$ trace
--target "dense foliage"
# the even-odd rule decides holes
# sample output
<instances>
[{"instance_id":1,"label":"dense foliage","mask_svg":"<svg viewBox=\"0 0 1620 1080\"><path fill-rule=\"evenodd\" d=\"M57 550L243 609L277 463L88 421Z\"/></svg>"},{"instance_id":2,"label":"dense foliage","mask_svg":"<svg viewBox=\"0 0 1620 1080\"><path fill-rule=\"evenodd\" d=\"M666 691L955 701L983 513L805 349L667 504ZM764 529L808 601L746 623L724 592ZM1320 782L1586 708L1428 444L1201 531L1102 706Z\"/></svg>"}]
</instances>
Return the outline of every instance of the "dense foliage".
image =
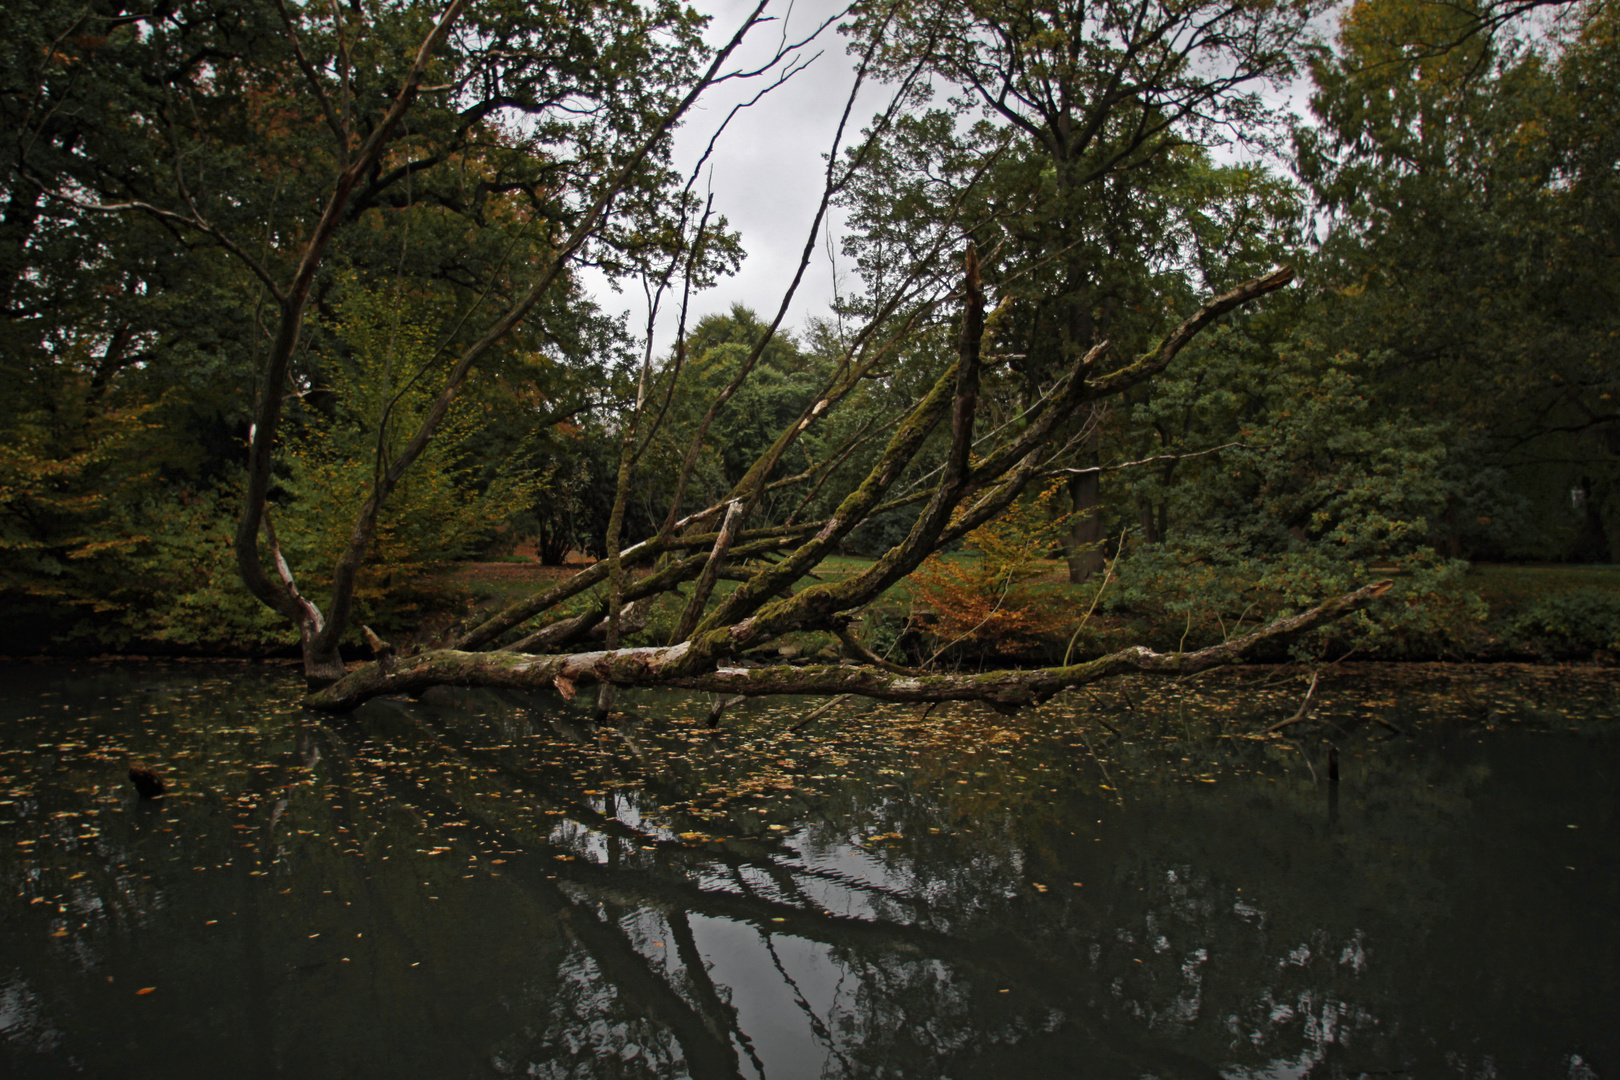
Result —
<instances>
[{"instance_id":1,"label":"dense foliage","mask_svg":"<svg viewBox=\"0 0 1620 1080\"><path fill-rule=\"evenodd\" d=\"M49 637L104 645L313 646L326 666L363 621L396 633L431 605L445 564L527 539L548 565L577 549L612 565L558 601L613 642L636 629L637 579L618 556L631 543L662 545L649 571L698 577L687 535L719 544L669 632L699 633L763 604L763 576L727 601L710 576L749 577L761 557L837 522L826 551L923 566L922 541L974 556L928 561L915 586L959 644L1086 636L1020 592L1037 557L1061 553L1071 583L1109 581L1091 607L1243 625L1395 573L1398 587L1357 624L1361 647L1478 614L1460 577L1468 559L1620 560L1616 93L1620 46L1612 4L1565 2L1522 12L1369 0L1342 7L1332 43L1312 37L1321 5L931 3L857 4L842 26L863 79L893 94L869 129L830 149L824 206L841 205L859 288L797 333L747 308L702 315L701 287L739 267L745 244L670 165L670 134L724 66L693 9L619 2L313 5L185 0L147 11L36 0L12 12L0 104L11 139L0 184L0 599L33 648ZM968 462L942 411L894 453L965 348L959 253L971 241L987 295ZM1072 370L1096 387L1043 430L1039 464L992 491L1007 517L972 520L965 486L947 514L939 493L1033 431ZM1207 298L1285 262L1301 273L1295 288L1233 313L1147 377L1118 381ZM679 311L674 348L659 356L580 289L578 267L595 266ZM1310 118L1274 109L1275 92L1308 73ZM1524 633L1569 637L1565 611L1526 612ZM560 634L535 607L492 635ZM796 62L789 37L771 62L731 77L765 77ZM881 472L884 489L848 521L842 511ZM720 527L734 504L739 540Z\"/></svg>"}]
</instances>

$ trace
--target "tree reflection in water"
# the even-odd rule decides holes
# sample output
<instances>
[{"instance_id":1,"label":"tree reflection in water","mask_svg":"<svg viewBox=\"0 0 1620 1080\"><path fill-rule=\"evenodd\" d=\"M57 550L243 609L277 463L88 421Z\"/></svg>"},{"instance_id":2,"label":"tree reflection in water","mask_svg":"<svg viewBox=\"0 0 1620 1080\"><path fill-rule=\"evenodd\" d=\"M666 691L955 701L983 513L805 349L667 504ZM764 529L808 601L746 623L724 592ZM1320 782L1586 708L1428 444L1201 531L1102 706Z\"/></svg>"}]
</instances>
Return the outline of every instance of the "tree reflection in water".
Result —
<instances>
[{"instance_id":1,"label":"tree reflection in water","mask_svg":"<svg viewBox=\"0 0 1620 1080\"><path fill-rule=\"evenodd\" d=\"M708 702L648 694L613 728L595 729L554 703L467 692L374 702L346 719L297 712L293 679L261 668L14 666L0 705L0 869L12 894L0 932L0 1063L10 1075L103 1075L128 1059L159 1059L165 1075L969 1077L1043 1075L1194 1077L1614 1075L1617 901L1614 688L1603 676L1544 678L1533 672L1361 679L1324 685L1321 728L1288 741L1239 737L1291 712L1300 688L1246 674L1109 694L1008 718L964 708L835 711L796 735L788 730L811 706L785 701L732 710L720 736L704 731ZM123 774L134 756L156 765L173 792L156 803L138 801ZM1325 781L1324 732L1338 745L1343 785Z\"/></svg>"}]
</instances>

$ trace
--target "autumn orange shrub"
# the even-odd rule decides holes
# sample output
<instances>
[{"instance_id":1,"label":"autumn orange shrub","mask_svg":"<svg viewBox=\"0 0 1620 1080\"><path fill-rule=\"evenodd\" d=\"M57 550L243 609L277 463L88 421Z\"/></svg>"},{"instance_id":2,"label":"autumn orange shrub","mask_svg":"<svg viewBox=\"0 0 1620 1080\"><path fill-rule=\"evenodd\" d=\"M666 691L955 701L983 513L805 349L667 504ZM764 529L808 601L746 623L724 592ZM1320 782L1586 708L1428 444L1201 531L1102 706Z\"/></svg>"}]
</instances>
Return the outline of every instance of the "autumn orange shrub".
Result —
<instances>
[{"instance_id":1,"label":"autumn orange shrub","mask_svg":"<svg viewBox=\"0 0 1620 1080\"><path fill-rule=\"evenodd\" d=\"M1055 485L1033 497L1014 504L1002 516L971 531L964 540L976 558L954 559L933 555L909 577L914 597L935 615L933 630L940 642L940 651L956 646L976 647L991 652L1016 652L1060 631L1068 620L1066 613L1045 602L1028 584L1048 569L1043 563L1057 543L1070 516L1052 512L1058 489Z\"/></svg>"}]
</instances>

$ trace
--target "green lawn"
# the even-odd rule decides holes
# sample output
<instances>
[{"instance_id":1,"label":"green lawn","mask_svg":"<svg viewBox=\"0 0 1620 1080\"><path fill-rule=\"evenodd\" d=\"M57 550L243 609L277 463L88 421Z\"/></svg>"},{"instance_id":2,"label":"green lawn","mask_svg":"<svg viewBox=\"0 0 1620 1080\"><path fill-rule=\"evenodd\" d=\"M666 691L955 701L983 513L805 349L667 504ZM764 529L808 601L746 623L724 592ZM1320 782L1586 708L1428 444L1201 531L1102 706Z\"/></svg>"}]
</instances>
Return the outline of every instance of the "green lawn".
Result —
<instances>
[{"instance_id":1,"label":"green lawn","mask_svg":"<svg viewBox=\"0 0 1620 1080\"><path fill-rule=\"evenodd\" d=\"M1588 592L1620 595L1620 565L1569 565L1547 564L1520 565L1500 564L1477 564L1469 572L1467 581L1494 610L1522 606L1553 593L1567 594Z\"/></svg>"}]
</instances>

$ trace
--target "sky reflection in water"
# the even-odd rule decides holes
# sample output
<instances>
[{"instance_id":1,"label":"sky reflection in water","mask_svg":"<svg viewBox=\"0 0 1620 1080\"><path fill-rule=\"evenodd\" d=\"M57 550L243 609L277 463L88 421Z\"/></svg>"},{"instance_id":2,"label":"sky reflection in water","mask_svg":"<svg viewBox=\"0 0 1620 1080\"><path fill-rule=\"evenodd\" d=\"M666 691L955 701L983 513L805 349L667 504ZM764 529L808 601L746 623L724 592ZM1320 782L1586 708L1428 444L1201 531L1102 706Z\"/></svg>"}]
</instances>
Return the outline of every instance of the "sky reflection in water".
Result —
<instances>
[{"instance_id":1,"label":"sky reflection in water","mask_svg":"<svg viewBox=\"0 0 1620 1080\"><path fill-rule=\"evenodd\" d=\"M1331 785L1320 732L1287 743L1239 738L1292 713L1302 687L1251 673L1172 684L1127 683L1012 718L970 707L847 709L788 733L811 706L801 700L751 704L727 714L718 739L704 729L708 700L649 693L628 700L634 717L597 731L559 703L462 690L372 703L348 718L301 712L287 671L246 665L9 665L0 692L0 1073L12 1076L109 1075L138 1062L165 1076L992 1077L1617 1076L1620 889L1614 675L1542 671L1364 673L1321 690L1344 779ZM142 803L124 774L140 758L171 781L171 795Z\"/></svg>"}]
</instances>

